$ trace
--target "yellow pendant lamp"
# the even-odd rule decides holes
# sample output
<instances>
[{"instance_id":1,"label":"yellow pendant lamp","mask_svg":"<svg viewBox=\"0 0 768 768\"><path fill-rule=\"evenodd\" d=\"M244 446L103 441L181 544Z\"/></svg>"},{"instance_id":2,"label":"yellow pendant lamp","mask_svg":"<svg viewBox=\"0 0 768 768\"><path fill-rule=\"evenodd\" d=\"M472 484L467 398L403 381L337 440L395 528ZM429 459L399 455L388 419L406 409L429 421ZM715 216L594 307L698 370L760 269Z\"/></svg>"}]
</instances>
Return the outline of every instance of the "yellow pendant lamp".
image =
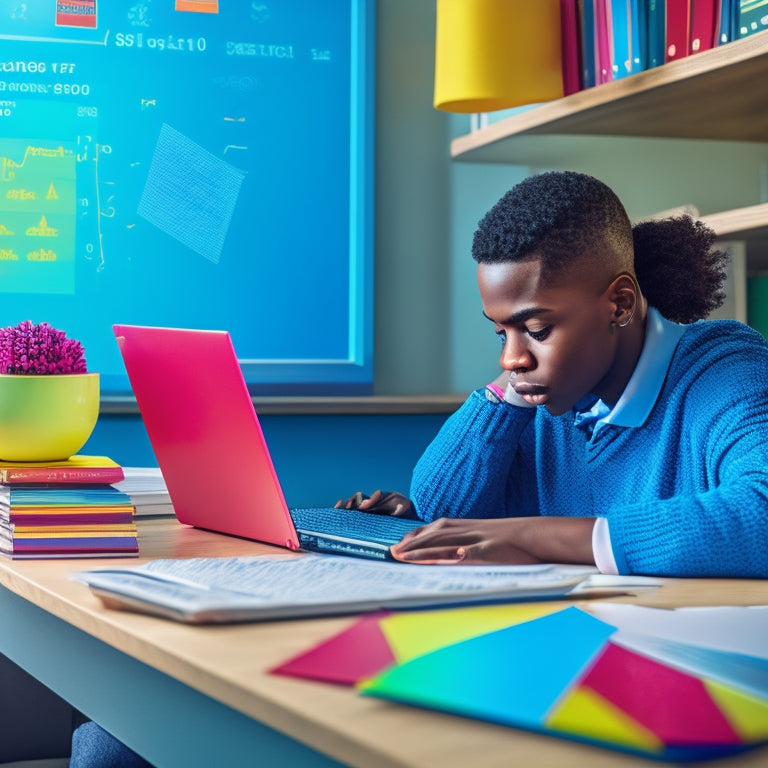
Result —
<instances>
[{"instance_id":1,"label":"yellow pendant lamp","mask_svg":"<svg viewBox=\"0 0 768 768\"><path fill-rule=\"evenodd\" d=\"M448 112L469 113L487 112L555 99L563 96L561 55L560 0L437 0L434 107Z\"/></svg>"}]
</instances>

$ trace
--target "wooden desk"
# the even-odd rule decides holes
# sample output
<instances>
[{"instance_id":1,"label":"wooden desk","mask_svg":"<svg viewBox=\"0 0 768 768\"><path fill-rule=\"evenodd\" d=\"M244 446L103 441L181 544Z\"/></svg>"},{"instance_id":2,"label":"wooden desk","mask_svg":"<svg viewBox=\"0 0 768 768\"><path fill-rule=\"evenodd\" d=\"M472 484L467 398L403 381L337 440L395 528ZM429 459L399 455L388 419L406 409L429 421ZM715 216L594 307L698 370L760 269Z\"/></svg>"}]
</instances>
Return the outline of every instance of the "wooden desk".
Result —
<instances>
[{"instance_id":1,"label":"wooden desk","mask_svg":"<svg viewBox=\"0 0 768 768\"><path fill-rule=\"evenodd\" d=\"M568 741L362 697L346 688L267 674L267 669L345 627L351 618L318 619L215 627L191 627L143 615L104 609L84 585L69 580L70 573L96 564L87 560L11 561L0 559L0 650L158 766L196 767L256 765L317 766L349 765L364 768L421 768L425 766L510 766L647 768L658 763ZM180 526L174 519L139 521L141 560L160 557L253 555L276 551L263 545ZM722 580L669 580L662 588L634 597L612 598L660 607L768 603L768 581ZM768 755L764 748L711 765L732 767L765 765Z\"/></svg>"}]
</instances>

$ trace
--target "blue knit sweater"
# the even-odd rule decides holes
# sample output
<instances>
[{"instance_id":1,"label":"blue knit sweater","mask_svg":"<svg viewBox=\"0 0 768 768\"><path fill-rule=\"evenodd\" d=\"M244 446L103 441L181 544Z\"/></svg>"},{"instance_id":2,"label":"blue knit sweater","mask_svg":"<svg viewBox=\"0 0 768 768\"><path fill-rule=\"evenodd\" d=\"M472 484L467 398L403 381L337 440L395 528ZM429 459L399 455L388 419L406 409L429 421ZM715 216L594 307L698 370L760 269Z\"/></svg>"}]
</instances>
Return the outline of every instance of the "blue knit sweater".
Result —
<instances>
[{"instance_id":1,"label":"blue knit sweater","mask_svg":"<svg viewBox=\"0 0 768 768\"><path fill-rule=\"evenodd\" d=\"M479 389L449 418L414 469L411 494L420 518L430 521L439 517L490 518L539 515L607 517L618 572L671 576L768 577L768 345L759 333L735 321L702 321L686 327L673 356L662 390L646 422L637 428L602 424L591 437L574 425L574 412L554 417L544 409L490 403Z\"/></svg>"}]
</instances>

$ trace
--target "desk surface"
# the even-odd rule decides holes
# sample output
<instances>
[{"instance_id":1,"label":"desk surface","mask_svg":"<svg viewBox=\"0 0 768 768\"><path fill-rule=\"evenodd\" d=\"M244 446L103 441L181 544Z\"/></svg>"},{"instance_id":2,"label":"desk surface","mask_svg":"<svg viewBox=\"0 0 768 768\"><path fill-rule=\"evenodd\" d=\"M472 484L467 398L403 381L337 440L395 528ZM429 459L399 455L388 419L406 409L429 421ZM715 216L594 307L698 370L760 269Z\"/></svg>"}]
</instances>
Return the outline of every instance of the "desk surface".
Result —
<instances>
[{"instance_id":1,"label":"desk surface","mask_svg":"<svg viewBox=\"0 0 768 768\"><path fill-rule=\"evenodd\" d=\"M144 615L105 609L84 585L70 580L71 573L97 564L86 560L0 561L0 585L31 604L151 668L343 764L371 768L468 765L508 767L513 754L515 764L590 768L662 765L595 747L363 697L351 689L268 674L267 669L344 628L352 618L318 619L209 627L191 627ZM160 557L231 556L275 553L272 547L181 526L174 519L139 520L140 558L131 564ZM659 607L676 607L684 605L768 604L768 581L673 579L657 590L610 599ZM764 748L712 765L745 766L764 765L768 756ZM0 651L13 655L0 643Z\"/></svg>"}]
</instances>

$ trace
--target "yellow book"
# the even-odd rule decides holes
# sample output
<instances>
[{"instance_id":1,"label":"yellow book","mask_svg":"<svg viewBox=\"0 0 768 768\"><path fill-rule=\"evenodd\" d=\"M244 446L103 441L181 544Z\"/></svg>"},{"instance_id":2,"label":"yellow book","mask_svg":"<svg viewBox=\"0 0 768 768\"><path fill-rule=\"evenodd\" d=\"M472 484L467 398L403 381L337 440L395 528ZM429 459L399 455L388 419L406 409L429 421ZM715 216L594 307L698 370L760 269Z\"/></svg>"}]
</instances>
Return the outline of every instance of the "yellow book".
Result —
<instances>
[{"instance_id":1,"label":"yellow book","mask_svg":"<svg viewBox=\"0 0 768 768\"><path fill-rule=\"evenodd\" d=\"M0 461L0 483L9 484L52 483L110 484L122 481L124 477L123 469L118 463L106 456L75 455L65 460L49 462L16 462Z\"/></svg>"}]
</instances>

